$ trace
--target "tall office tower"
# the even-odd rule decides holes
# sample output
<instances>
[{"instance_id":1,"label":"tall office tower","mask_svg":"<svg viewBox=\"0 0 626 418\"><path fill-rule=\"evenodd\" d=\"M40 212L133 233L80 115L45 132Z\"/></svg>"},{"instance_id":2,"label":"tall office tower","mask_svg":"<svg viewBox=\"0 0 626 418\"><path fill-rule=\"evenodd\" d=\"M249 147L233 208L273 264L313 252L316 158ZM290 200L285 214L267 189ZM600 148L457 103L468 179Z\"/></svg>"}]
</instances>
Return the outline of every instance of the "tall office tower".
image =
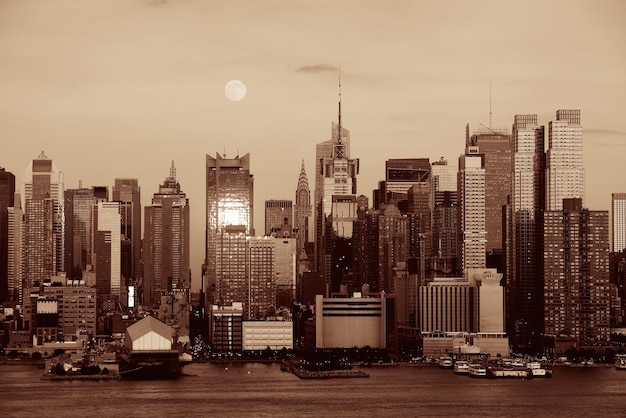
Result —
<instances>
[{"instance_id":1,"label":"tall office tower","mask_svg":"<svg viewBox=\"0 0 626 418\"><path fill-rule=\"evenodd\" d=\"M610 320L608 211L592 211L583 208L581 198L564 199L561 210L550 210L545 212L544 227L545 234L544 259L544 299L545 335L566 336L577 338L580 344L586 344L609 341L610 335Z\"/></svg>"},{"instance_id":2,"label":"tall office tower","mask_svg":"<svg viewBox=\"0 0 626 418\"><path fill-rule=\"evenodd\" d=\"M478 147L468 146L466 150L466 154L459 157L458 185L459 219L458 224L459 228L458 253L461 259L461 267L463 272L471 268L486 268L486 254L485 247L487 241L486 237L485 188L485 169L483 163L483 158L479 153Z\"/></svg>"},{"instance_id":3,"label":"tall office tower","mask_svg":"<svg viewBox=\"0 0 626 418\"><path fill-rule=\"evenodd\" d=\"M317 271L322 273L327 284L327 292L338 292L341 278L345 271L346 265L336 267L332 260L342 256L341 252L348 249L352 235L352 227L347 225L356 220L356 177L359 167L358 159L351 159L349 152L349 133L344 132L341 121L341 93L340 91L338 106L338 122L330 140L317 145L316 154L316 164L319 169L316 173L315 200L316 210L315 214L316 222L315 255Z\"/></svg>"},{"instance_id":4,"label":"tall office tower","mask_svg":"<svg viewBox=\"0 0 626 418\"><path fill-rule=\"evenodd\" d=\"M290 236L294 227L293 222L293 204L291 200L267 200L265 203L265 235L268 236L272 235L275 236Z\"/></svg>"},{"instance_id":5,"label":"tall office tower","mask_svg":"<svg viewBox=\"0 0 626 418\"><path fill-rule=\"evenodd\" d=\"M612 193L611 218L612 245L610 250L613 252L619 252L626 249L626 193Z\"/></svg>"},{"instance_id":6,"label":"tall office tower","mask_svg":"<svg viewBox=\"0 0 626 418\"><path fill-rule=\"evenodd\" d=\"M275 307L288 307L292 306L295 300L296 292L297 252L297 238L283 238L277 237L274 241L274 255L276 295Z\"/></svg>"},{"instance_id":7,"label":"tall office tower","mask_svg":"<svg viewBox=\"0 0 626 418\"><path fill-rule=\"evenodd\" d=\"M23 235L24 213L21 206L21 199L19 193L15 192L14 205L7 208L7 293L10 300L21 304L23 295L22 291L24 266L23 259Z\"/></svg>"},{"instance_id":8,"label":"tall office tower","mask_svg":"<svg viewBox=\"0 0 626 418\"><path fill-rule=\"evenodd\" d=\"M86 270L88 265L93 266L94 208L98 201L106 201L107 199L101 196L97 197L97 187L89 188L68 189L64 193L65 235L65 243L66 244L64 270L68 278L75 279L81 279L83 270Z\"/></svg>"},{"instance_id":9,"label":"tall office tower","mask_svg":"<svg viewBox=\"0 0 626 418\"><path fill-rule=\"evenodd\" d=\"M175 290L185 291L190 289L190 214L189 201L176 179L176 173L173 161L169 175L159 187L159 191L153 195L151 206L145 207L144 248L143 303L147 305L158 304L162 295L169 294Z\"/></svg>"},{"instance_id":10,"label":"tall office tower","mask_svg":"<svg viewBox=\"0 0 626 418\"><path fill-rule=\"evenodd\" d=\"M94 242L96 283L99 312L115 310L121 300L123 284L121 278L121 225L120 202L97 202L95 221L95 237Z\"/></svg>"},{"instance_id":11,"label":"tall office tower","mask_svg":"<svg viewBox=\"0 0 626 418\"><path fill-rule=\"evenodd\" d=\"M8 299L8 273L7 269L8 265L8 213L7 209L14 206L15 186L15 176L0 166L0 302L4 301Z\"/></svg>"},{"instance_id":12,"label":"tall office tower","mask_svg":"<svg viewBox=\"0 0 626 418\"><path fill-rule=\"evenodd\" d=\"M483 159L483 164L485 172L485 208L486 250L489 255L493 255L500 260L495 262L492 267L501 268L502 246L502 208L507 202L511 186L511 153L510 134L504 129L495 130L490 128L485 128L474 133L469 139L466 131L466 147L478 147L479 152Z\"/></svg>"},{"instance_id":13,"label":"tall office tower","mask_svg":"<svg viewBox=\"0 0 626 418\"><path fill-rule=\"evenodd\" d=\"M267 317L270 312L270 308L275 306L277 293L275 265L275 238L268 236L262 237L250 237L248 241L249 253L249 260L247 260L249 267L249 272L248 299L244 304L244 318L248 320L253 319L259 320Z\"/></svg>"},{"instance_id":14,"label":"tall office tower","mask_svg":"<svg viewBox=\"0 0 626 418\"><path fill-rule=\"evenodd\" d=\"M408 190L407 199L408 203L407 208L408 213L417 215L417 241L415 246L411 246L409 256L417 260L419 275L420 280L424 280L428 277L432 277L433 254L432 251L432 238L433 232L432 225L431 192L430 179L426 176L422 181L415 184Z\"/></svg>"},{"instance_id":15,"label":"tall office tower","mask_svg":"<svg viewBox=\"0 0 626 418\"><path fill-rule=\"evenodd\" d=\"M217 264L222 262L224 251L220 246L223 241L223 229L227 226L242 226L244 236L254 236L253 217L253 177L250 173L250 155L228 159L217 153L215 159L206 154L206 235L205 250L206 254L205 267L205 278L203 278L203 286L207 300L206 306L217 304L227 303L231 296L226 297L229 292L224 293L228 286L231 279ZM236 302L242 302L246 299L239 300L232 299ZM224 239L228 237L230 233L225 235Z\"/></svg>"},{"instance_id":16,"label":"tall office tower","mask_svg":"<svg viewBox=\"0 0 626 418\"><path fill-rule=\"evenodd\" d=\"M25 176L27 180L24 184L25 201L24 246L24 261L25 287L31 287L36 283L50 278L63 268L64 222L62 199L63 193L62 175L50 159L42 152L28 167Z\"/></svg>"},{"instance_id":17,"label":"tall office tower","mask_svg":"<svg viewBox=\"0 0 626 418\"><path fill-rule=\"evenodd\" d=\"M432 221L432 246L433 262L432 267L435 275L439 277L445 277L451 274L458 274L459 267L457 257L457 239L458 233L457 229L458 213L457 191L456 168L449 165L443 157L438 161L431 163L431 199Z\"/></svg>"},{"instance_id":18,"label":"tall office tower","mask_svg":"<svg viewBox=\"0 0 626 418\"><path fill-rule=\"evenodd\" d=\"M248 237L247 230L245 225L225 225L218 230L216 240L216 267L217 273L215 283L215 293L214 297L217 305L222 306L240 302L244 304L244 311L248 311L249 306L248 301L249 296L248 281Z\"/></svg>"},{"instance_id":19,"label":"tall office tower","mask_svg":"<svg viewBox=\"0 0 626 418\"><path fill-rule=\"evenodd\" d=\"M141 204L140 187L136 178L116 178L114 184L112 192L112 201L120 203L121 227L121 233L126 246L130 245L130 260L124 259L121 266L123 277L127 280L131 278L135 280L139 279L142 275L143 271L141 263L142 242L141 223Z\"/></svg>"},{"instance_id":20,"label":"tall office tower","mask_svg":"<svg viewBox=\"0 0 626 418\"><path fill-rule=\"evenodd\" d=\"M583 166L583 129L580 123L580 110L573 110L556 110L556 121L549 122L548 141L548 149L546 157L546 210L561 210L563 198L583 198L583 206L585 199L585 172Z\"/></svg>"},{"instance_id":21,"label":"tall office tower","mask_svg":"<svg viewBox=\"0 0 626 418\"><path fill-rule=\"evenodd\" d=\"M507 281L506 291L507 301L507 332L513 344L526 347L533 343L533 336L538 336L542 330L543 304L542 267L542 243L543 231L542 214L545 208L545 172L544 127L537 124L537 115L515 115L512 130L512 173L511 194L507 208L505 236L505 270Z\"/></svg>"},{"instance_id":22,"label":"tall office tower","mask_svg":"<svg viewBox=\"0 0 626 418\"><path fill-rule=\"evenodd\" d=\"M298 272L299 276L309 269L309 260L314 254L307 254L306 245L311 239L310 233L314 229L310 226L313 219L312 212L311 196L303 159L297 185L294 210L294 224L296 231L297 248Z\"/></svg>"}]
</instances>

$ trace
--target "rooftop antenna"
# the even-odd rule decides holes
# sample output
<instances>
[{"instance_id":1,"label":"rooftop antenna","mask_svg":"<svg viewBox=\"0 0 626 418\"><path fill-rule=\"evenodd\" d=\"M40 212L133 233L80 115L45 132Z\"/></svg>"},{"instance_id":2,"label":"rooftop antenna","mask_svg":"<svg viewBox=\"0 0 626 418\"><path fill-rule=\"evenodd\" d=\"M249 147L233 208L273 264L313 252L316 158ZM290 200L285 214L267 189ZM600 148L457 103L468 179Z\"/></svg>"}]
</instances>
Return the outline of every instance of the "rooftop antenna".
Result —
<instances>
[{"instance_id":1,"label":"rooftop antenna","mask_svg":"<svg viewBox=\"0 0 626 418\"><path fill-rule=\"evenodd\" d=\"M338 85L339 89L338 112L338 133L337 144L335 147L336 150L335 155L336 158L343 158L344 154L343 150L344 146L342 140L342 132L341 109L341 71L339 74L339 81Z\"/></svg>"},{"instance_id":2,"label":"rooftop antenna","mask_svg":"<svg viewBox=\"0 0 626 418\"><path fill-rule=\"evenodd\" d=\"M174 160L172 160L170 170L170 178L175 181L176 177L176 169L174 164Z\"/></svg>"}]
</instances>

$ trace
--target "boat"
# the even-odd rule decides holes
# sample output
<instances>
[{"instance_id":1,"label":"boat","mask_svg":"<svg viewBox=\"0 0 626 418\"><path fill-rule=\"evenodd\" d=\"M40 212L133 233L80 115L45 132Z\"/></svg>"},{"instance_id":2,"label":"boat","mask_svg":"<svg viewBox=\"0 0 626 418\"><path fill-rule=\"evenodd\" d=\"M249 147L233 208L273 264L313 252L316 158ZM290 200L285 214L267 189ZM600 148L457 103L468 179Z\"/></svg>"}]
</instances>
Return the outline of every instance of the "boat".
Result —
<instances>
[{"instance_id":1,"label":"boat","mask_svg":"<svg viewBox=\"0 0 626 418\"><path fill-rule=\"evenodd\" d=\"M469 362L468 362L464 360L457 360L454 364L454 373L459 374L468 374L469 370Z\"/></svg>"},{"instance_id":2,"label":"boat","mask_svg":"<svg viewBox=\"0 0 626 418\"><path fill-rule=\"evenodd\" d=\"M487 369L484 365L476 363L473 363L468 365L468 375L471 377L487 377Z\"/></svg>"},{"instance_id":3,"label":"boat","mask_svg":"<svg viewBox=\"0 0 626 418\"><path fill-rule=\"evenodd\" d=\"M626 370L626 354L617 354L615 357L615 368L619 370Z\"/></svg>"},{"instance_id":4,"label":"boat","mask_svg":"<svg viewBox=\"0 0 626 418\"><path fill-rule=\"evenodd\" d=\"M514 378L525 379L534 377L530 369L526 368L514 367L516 368L508 367L499 367L496 366L487 368L487 376L491 378Z\"/></svg>"},{"instance_id":5,"label":"boat","mask_svg":"<svg viewBox=\"0 0 626 418\"><path fill-rule=\"evenodd\" d=\"M532 374L532 377L540 377L538 378L547 377L552 377L552 370L548 369L541 364L541 363L534 361L532 362L528 362L527 365L528 368Z\"/></svg>"},{"instance_id":6,"label":"boat","mask_svg":"<svg viewBox=\"0 0 626 418\"><path fill-rule=\"evenodd\" d=\"M449 369L453 368L453 362L452 358L446 356L444 357L440 357L438 361L438 364L440 368Z\"/></svg>"}]
</instances>

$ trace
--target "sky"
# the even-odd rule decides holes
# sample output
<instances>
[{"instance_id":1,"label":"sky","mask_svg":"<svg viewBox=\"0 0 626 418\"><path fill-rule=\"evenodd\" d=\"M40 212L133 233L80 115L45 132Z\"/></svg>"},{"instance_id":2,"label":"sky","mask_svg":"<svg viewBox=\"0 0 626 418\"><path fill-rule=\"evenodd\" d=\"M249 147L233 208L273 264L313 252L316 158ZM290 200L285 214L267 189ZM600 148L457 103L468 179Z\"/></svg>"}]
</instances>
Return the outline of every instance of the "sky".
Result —
<instances>
[{"instance_id":1,"label":"sky","mask_svg":"<svg viewBox=\"0 0 626 418\"><path fill-rule=\"evenodd\" d=\"M254 226L258 235L264 232L264 200L294 198L302 161L314 190L315 145L331 137L331 122L337 120L338 82L341 73L342 123L351 133L351 158L359 158L358 193L370 198L383 174L387 158L446 158L454 167L464 148L466 123L472 131L482 125L510 129L515 114L535 114L546 129L558 109L581 109L587 194L585 206L593 210L610 210L611 193L626 191L626 2L615 0L440 1L300 0L221 1L199 0L0 0L0 166L14 173L19 186L29 163L43 151L64 174L65 189L101 185L112 187L115 177L139 178L143 205L147 205L175 162L178 183L191 201L192 288L199 288L199 274L204 255L205 205L205 156L219 153L229 158L250 153L254 187ZM225 83L236 78L246 84L247 95L238 102L225 97Z\"/></svg>"}]
</instances>

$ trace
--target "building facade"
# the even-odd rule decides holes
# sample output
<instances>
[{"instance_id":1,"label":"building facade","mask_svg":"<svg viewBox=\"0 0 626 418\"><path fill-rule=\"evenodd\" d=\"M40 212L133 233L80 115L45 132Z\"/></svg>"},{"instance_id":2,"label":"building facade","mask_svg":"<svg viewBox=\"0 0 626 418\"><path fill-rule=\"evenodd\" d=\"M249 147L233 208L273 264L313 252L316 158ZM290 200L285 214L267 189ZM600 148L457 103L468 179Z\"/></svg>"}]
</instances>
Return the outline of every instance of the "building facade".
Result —
<instances>
[{"instance_id":1,"label":"building facade","mask_svg":"<svg viewBox=\"0 0 626 418\"><path fill-rule=\"evenodd\" d=\"M227 296L226 288L235 289L238 285L228 283L231 279L239 281L239 277L227 277L219 267L227 261L223 257L227 252L219 246L223 242L231 242L230 232L223 231L226 226L237 226L238 233L244 236L254 236L253 217L253 177L250 173L250 155L228 159L217 153L215 158L206 155L206 256L203 283L208 306L227 302L231 296ZM242 258L245 263L245 249ZM237 250L237 254L242 254L241 250ZM246 299L235 300L231 300L241 302ZM239 268L245 269L245 264Z\"/></svg>"},{"instance_id":2,"label":"building facade","mask_svg":"<svg viewBox=\"0 0 626 418\"><path fill-rule=\"evenodd\" d=\"M0 166L0 302L4 301L9 299L8 272L8 208L14 206L15 190L15 176Z\"/></svg>"},{"instance_id":3,"label":"building facade","mask_svg":"<svg viewBox=\"0 0 626 418\"><path fill-rule=\"evenodd\" d=\"M611 216L611 231L612 235L611 248L611 252L620 252L626 249L626 193L612 193Z\"/></svg>"},{"instance_id":4,"label":"building facade","mask_svg":"<svg viewBox=\"0 0 626 418\"><path fill-rule=\"evenodd\" d=\"M556 120L549 122L548 141L548 148L546 156L546 210L562 210L562 203L564 198L581 198L585 205L585 171L583 167L583 130L580 117L580 110L574 109L556 110Z\"/></svg>"},{"instance_id":5,"label":"building facade","mask_svg":"<svg viewBox=\"0 0 626 418\"><path fill-rule=\"evenodd\" d=\"M265 235L268 236L284 236L288 237L292 235L292 231L294 227L293 214L293 202L290 200L267 200L265 203Z\"/></svg>"},{"instance_id":6,"label":"building facade","mask_svg":"<svg viewBox=\"0 0 626 418\"><path fill-rule=\"evenodd\" d=\"M130 253L128 258L124 257L121 262L122 273L126 285L128 285L130 279L138 280L142 275L143 271L141 263L142 241L142 227L141 216L142 212L141 201L141 191L137 178L116 178L114 184L112 192L112 201L119 202L119 208L121 224L121 234L122 238L130 248Z\"/></svg>"},{"instance_id":7,"label":"building facade","mask_svg":"<svg viewBox=\"0 0 626 418\"><path fill-rule=\"evenodd\" d=\"M479 153L478 147L468 146L465 155L459 156L458 186L459 218L459 234L458 243L459 247L458 254L461 259L461 267L463 272L470 268L486 268L486 244L487 240L485 205L485 169L483 163L483 159Z\"/></svg>"},{"instance_id":8,"label":"building facade","mask_svg":"<svg viewBox=\"0 0 626 418\"><path fill-rule=\"evenodd\" d=\"M582 207L582 198L564 199L561 210L546 211L544 222L544 303L545 335L573 337L581 343L607 342L610 337L610 316L608 211L591 211Z\"/></svg>"},{"instance_id":9,"label":"building facade","mask_svg":"<svg viewBox=\"0 0 626 418\"><path fill-rule=\"evenodd\" d=\"M143 304L152 305L157 303L163 295L170 294L176 290L189 292L191 287L190 272L190 210L189 201L176 179L176 172L173 161L169 175L159 187L159 191L153 195L152 201L150 206L145 207L144 263L143 284Z\"/></svg>"}]
</instances>

